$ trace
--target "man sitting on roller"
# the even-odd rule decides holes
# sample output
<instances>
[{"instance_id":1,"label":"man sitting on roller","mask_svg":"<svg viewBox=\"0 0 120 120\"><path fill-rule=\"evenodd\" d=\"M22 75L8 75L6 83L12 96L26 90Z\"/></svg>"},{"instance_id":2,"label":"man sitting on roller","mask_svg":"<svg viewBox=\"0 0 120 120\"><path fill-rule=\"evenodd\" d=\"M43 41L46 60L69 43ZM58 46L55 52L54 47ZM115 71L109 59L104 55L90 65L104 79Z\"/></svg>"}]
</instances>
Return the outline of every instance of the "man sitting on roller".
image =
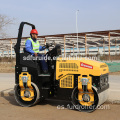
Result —
<instances>
[{"instance_id":1,"label":"man sitting on roller","mask_svg":"<svg viewBox=\"0 0 120 120\"><path fill-rule=\"evenodd\" d=\"M39 41L37 41L38 33L39 32L35 29L32 29L30 33L30 35L31 37L26 40L25 43L25 51L30 53L30 54L34 56L38 56L43 57L43 55L39 54L39 51L41 51L47 48L44 46L45 47L40 46ZM40 60L41 66L44 73L47 73L48 71L48 67L46 62L44 61L46 60Z\"/></svg>"}]
</instances>

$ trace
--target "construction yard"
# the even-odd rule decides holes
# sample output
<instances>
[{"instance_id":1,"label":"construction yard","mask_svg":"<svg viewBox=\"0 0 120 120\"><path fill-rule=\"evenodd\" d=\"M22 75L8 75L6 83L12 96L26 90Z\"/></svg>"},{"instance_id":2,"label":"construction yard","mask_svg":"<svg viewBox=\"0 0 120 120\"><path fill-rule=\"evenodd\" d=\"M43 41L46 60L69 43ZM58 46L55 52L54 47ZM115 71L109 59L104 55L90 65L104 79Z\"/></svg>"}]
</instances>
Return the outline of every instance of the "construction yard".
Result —
<instances>
[{"instance_id":1,"label":"construction yard","mask_svg":"<svg viewBox=\"0 0 120 120\"><path fill-rule=\"evenodd\" d=\"M79 42L80 50L79 48L79 53L77 52L76 45L75 39L76 36L71 37L70 35L67 36L65 35L45 36L39 37L39 40L42 40L42 45L46 44L47 40L54 42L54 44L59 44L62 46L62 56L65 57L69 56L72 57L76 56L77 53L79 57L84 57L91 58L95 57L95 60L101 61L106 63L108 65L109 69L109 86L110 84L109 92L109 96L107 100L107 101L97 108L94 112L90 113L82 112L75 110L74 106L72 106L71 102L56 100L45 99L44 101L35 105L31 107L21 107L16 101L14 96L15 90L14 92L15 80L15 71L16 59L14 49L15 41L14 39L10 40L10 44L7 43L9 41L8 39L0 40L1 44L0 70L0 86L1 84L0 91L0 116L2 120L11 120L15 119L18 120L23 119L27 119L31 120L35 119L44 120L42 119L48 120L48 116L49 116L49 120L65 120L82 119L86 120L90 119L95 120L107 120L105 119L113 120L113 117L115 120L119 120L120 116L119 112L120 110L120 61L119 38L118 38L120 31L114 31L108 32L103 31L105 32L91 33L83 33L85 34L80 33L79 40L79 41L82 39L86 41L83 41ZM23 42L22 41L21 52L22 54L24 46ZM93 42L91 44L90 40L91 37L95 37ZM105 38L99 39L97 38L104 36L105 34ZM7 44L2 44L4 40ZM111 41L110 36L111 35L113 39ZM46 53L48 51L43 51L42 53ZM113 43L114 47L110 47ZM96 46L98 46L94 49L92 49ZM114 39L114 37L118 37L117 38ZM88 36L88 40L87 42L87 38ZM57 42L55 43L55 39ZM107 50L106 48L105 46L107 46ZM100 35L95 35L98 34ZM63 38L58 38L61 37ZM24 40L26 39L25 37ZM115 46L114 44L115 41Z\"/></svg>"},{"instance_id":2,"label":"construction yard","mask_svg":"<svg viewBox=\"0 0 120 120\"><path fill-rule=\"evenodd\" d=\"M48 119L48 115L50 120L59 119L71 119L69 120L75 119L79 119L79 116L81 116L81 119L90 119L97 120L101 119L105 120L108 119L113 120L113 116L115 120L119 120L120 114L119 116L120 104L120 85L119 87L120 81L120 52L119 48L120 42L119 35L120 37L120 30L116 30L112 31L103 31L95 32L83 33L79 33L78 41L79 50L77 50L76 35L74 34L62 34L58 35L40 36L38 38L39 42L43 45L47 43L48 41L54 43L54 45L59 44L61 45L62 55L62 57L75 57L76 55L80 57L87 57L87 58L96 60L104 62L108 65L109 69L109 81L110 87L109 92L109 96L106 102L103 104L92 113L88 113L80 112L75 110L70 102L66 102L57 100L58 101L54 101L47 99L43 102L36 105L32 107L20 107L15 100L14 96L15 76L15 71L16 59L14 50L14 46L16 43L16 38L2 39L0 40L1 44L0 70L0 84L2 85L0 89L0 114L2 119L9 119L11 120L16 117L16 119L25 119L27 116L27 119ZM23 53L24 43L24 42L27 37L25 37L22 42L20 52ZM40 53L44 54L47 52L46 50ZM7 115L5 115L5 112L7 112ZM5 42L7 44L4 44L4 40ZM92 39L93 41L90 40ZM25 114L22 113L24 112Z\"/></svg>"},{"instance_id":3,"label":"construction yard","mask_svg":"<svg viewBox=\"0 0 120 120\"><path fill-rule=\"evenodd\" d=\"M111 0L107 1L103 0L98 1L94 0L78 0L74 1L60 0L59 1L53 0L37 0L32 2L23 0L18 1L14 0L11 1L5 0L0 2L0 120L108 120L120 120L120 27L119 23L120 18L119 14L120 8L120 0ZM26 7L30 5L30 9Z\"/></svg>"},{"instance_id":4,"label":"construction yard","mask_svg":"<svg viewBox=\"0 0 120 120\"><path fill-rule=\"evenodd\" d=\"M61 55L59 56L66 57L73 57L77 56L80 57L85 57L88 59L90 59L104 62L108 65L109 69L109 83L110 87L108 92L109 96L108 95L107 101L100 106L95 111L91 113L80 112L76 110L75 110L74 106L72 106L71 102L56 100L45 99L43 102L39 103L32 107L23 107L19 106L14 97L15 91L14 92L15 80L15 72L16 58L15 54L14 47L17 41L17 38L14 38L0 39L0 85L1 83L0 92L0 113L1 119L7 119L11 120L15 118L16 119L45 119L47 120L49 115L49 120L60 119L64 120L69 119L69 120L76 119L83 119L104 120L108 119L113 120L113 116L115 120L119 120L120 116L119 112L120 110L120 55L120 30L110 30L108 31L100 31L92 32L78 33L78 36L76 36L76 33L66 34L51 35L43 36L38 36L38 40L41 45L43 46L47 43L52 43L55 47L58 43L61 47ZM20 53L24 53L24 48L25 46L24 44L25 40L29 37L23 37L22 40L20 48ZM43 54L48 53L48 49L39 53ZM76 38L78 38L78 43L77 45ZM52 48L54 47L50 47L50 51Z\"/></svg>"}]
</instances>

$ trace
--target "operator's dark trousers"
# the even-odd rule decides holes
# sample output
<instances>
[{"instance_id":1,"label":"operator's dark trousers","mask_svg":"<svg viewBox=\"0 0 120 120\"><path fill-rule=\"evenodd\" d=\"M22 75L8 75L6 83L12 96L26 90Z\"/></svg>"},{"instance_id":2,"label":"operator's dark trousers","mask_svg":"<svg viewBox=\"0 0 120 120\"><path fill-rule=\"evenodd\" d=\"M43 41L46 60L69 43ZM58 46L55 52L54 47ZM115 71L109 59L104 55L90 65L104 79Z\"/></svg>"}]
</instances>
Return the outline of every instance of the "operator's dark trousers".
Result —
<instances>
[{"instance_id":1,"label":"operator's dark trousers","mask_svg":"<svg viewBox=\"0 0 120 120\"><path fill-rule=\"evenodd\" d=\"M43 55L39 54L37 55L41 58L40 63L41 66L43 71L48 71L48 66L44 59L45 56Z\"/></svg>"}]
</instances>

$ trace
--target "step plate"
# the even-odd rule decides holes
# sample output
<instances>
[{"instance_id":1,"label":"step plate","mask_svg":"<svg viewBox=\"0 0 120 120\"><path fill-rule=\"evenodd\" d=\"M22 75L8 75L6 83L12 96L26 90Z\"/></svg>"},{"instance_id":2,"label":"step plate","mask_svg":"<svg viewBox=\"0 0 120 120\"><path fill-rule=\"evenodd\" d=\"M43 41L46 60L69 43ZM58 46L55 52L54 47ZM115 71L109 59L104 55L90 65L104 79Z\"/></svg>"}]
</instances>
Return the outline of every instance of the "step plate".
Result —
<instances>
[{"instance_id":1,"label":"step plate","mask_svg":"<svg viewBox=\"0 0 120 120\"><path fill-rule=\"evenodd\" d=\"M37 75L40 76L50 76L50 74L39 74L41 75Z\"/></svg>"}]
</instances>

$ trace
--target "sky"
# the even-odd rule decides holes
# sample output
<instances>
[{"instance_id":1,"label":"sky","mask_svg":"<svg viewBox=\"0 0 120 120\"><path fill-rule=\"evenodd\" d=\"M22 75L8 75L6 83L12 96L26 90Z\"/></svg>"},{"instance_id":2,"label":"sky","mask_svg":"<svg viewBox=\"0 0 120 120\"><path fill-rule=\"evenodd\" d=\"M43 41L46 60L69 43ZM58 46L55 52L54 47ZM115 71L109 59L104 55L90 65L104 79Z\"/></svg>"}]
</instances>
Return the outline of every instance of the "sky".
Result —
<instances>
[{"instance_id":1,"label":"sky","mask_svg":"<svg viewBox=\"0 0 120 120\"><path fill-rule=\"evenodd\" d=\"M81 32L99 31L104 30L109 30L120 29L120 0L0 0L0 14L7 15L10 19L14 18L14 24L9 26L6 30L5 30L9 37L17 37L18 33L18 29L20 24L22 21L29 22L35 25L37 30L38 30L39 35L63 34L68 33L76 33L76 10L79 10L78 15L78 31ZM29 36L29 33L31 29L27 24L24 28L23 32L23 36Z\"/></svg>"}]
</instances>

